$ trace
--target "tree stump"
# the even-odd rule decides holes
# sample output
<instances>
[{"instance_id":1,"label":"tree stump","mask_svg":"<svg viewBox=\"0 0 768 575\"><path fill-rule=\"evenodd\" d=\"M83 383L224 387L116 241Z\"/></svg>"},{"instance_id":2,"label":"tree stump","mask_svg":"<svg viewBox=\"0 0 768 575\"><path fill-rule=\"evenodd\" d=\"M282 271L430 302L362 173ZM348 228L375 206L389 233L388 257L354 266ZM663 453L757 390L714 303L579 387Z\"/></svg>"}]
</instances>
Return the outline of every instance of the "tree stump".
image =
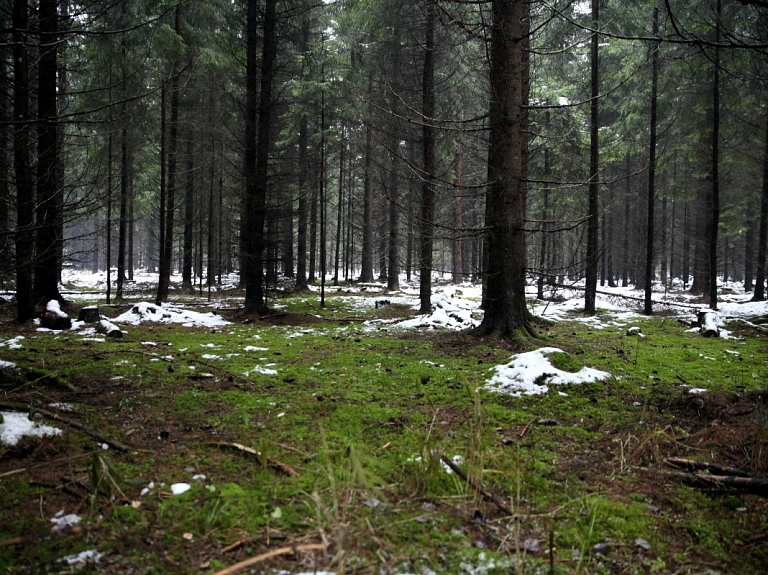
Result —
<instances>
[{"instance_id":1,"label":"tree stump","mask_svg":"<svg viewBox=\"0 0 768 575\"><path fill-rule=\"evenodd\" d=\"M88 323L95 323L100 319L100 315L98 306L88 306L81 309L78 315L78 320Z\"/></svg>"},{"instance_id":2,"label":"tree stump","mask_svg":"<svg viewBox=\"0 0 768 575\"><path fill-rule=\"evenodd\" d=\"M50 300L47 304L45 310L41 316L41 325L46 328L56 330L62 330L71 328L71 320L66 313L61 310L58 300Z\"/></svg>"}]
</instances>

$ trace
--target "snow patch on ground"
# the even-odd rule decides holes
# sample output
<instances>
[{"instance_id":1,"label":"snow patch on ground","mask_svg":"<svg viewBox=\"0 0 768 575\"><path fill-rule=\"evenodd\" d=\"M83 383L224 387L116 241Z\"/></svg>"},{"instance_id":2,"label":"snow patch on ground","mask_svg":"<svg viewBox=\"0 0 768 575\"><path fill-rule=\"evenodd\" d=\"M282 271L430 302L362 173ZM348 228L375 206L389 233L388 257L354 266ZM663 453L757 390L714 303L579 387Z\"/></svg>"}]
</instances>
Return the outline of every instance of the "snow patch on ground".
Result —
<instances>
[{"instance_id":1,"label":"snow patch on ground","mask_svg":"<svg viewBox=\"0 0 768 575\"><path fill-rule=\"evenodd\" d=\"M128 311L113 319L114 322L136 325L145 321L160 323L179 323L186 327L221 327L230 324L220 316L211 312L205 313L192 311L173 304L164 304L160 306L146 302L139 302Z\"/></svg>"},{"instance_id":2,"label":"snow patch on ground","mask_svg":"<svg viewBox=\"0 0 768 575\"><path fill-rule=\"evenodd\" d=\"M0 343L0 347L6 347L9 349L22 349L21 341L26 338L23 336L18 336Z\"/></svg>"},{"instance_id":3,"label":"snow patch on ground","mask_svg":"<svg viewBox=\"0 0 768 575\"><path fill-rule=\"evenodd\" d=\"M534 351L518 354L512 357L510 362L493 368L494 373L484 387L492 391L518 396L523 395L536 395L546 393L551 385L578 384L600 381L610 377L609 373L586 367L575 373L559 370L552 365L547 356L553 353L563 352L559 348L546 347Z\"/></svg>"},{"instance_id":4,"label":"snow patch on ground","mask_svg":"<svg viewBox=\"0 0 768 575\"><path fill-rule=\"evenodd\" d=\"M16 445L21 438L25 436L29 436L42 437L60 435L62 433L61 429L31 421L25 413L2 411L3 423L0 423L0 442L11 446Z\"/></svg>"}]
</instances>

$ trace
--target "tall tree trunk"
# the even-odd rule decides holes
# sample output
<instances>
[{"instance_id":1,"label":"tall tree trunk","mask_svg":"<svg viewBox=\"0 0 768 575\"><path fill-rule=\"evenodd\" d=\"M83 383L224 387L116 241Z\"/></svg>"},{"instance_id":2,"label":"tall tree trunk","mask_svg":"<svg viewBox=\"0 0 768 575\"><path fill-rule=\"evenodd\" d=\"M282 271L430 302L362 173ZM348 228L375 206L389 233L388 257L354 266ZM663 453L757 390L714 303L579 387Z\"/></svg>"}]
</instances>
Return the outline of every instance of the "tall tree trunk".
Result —
<instances>
[{"instance_id":1,"label":"tall tree trunk","mask_svg":"<svg viewBox=\"0 0 768 575\"><path fill-rule=\"evenodd\" d=\"M478 329L479 333L497 333L503 336L509 336L521 329L531 332L525 298L526 268L526 238L525 233L527 160L526 108L528 91L527 64L528 4L521 0L492 0L493 19L491 43L491 65L490 140L488 170L489 186L486 199L486 227L488 231L487 281L484 318Z\"/></svg>"},{"instance_id":2,"label":"tall tree trunk","mask_svg":"<svg viewBox=\"0 0 768 575\"><path fill-rule=\"evenodd\" d=\"M371 129L366 126L366 139L364 155L363 207L362 222L363 235L362 233L361 273L359 278L359 282L373 282L373 276L373 197L373 183L372 179L373 161L373 135ZM367 92L369 99L372 95L372 82L373 76L370 72L368 80L368 88Z\"/></svg>"},{"instance_id":3,"label":"tall tree trunk","mask_svg":"<svg viewBox=\"0 0 768 575\"><path fill-rule=\"evenodd\" d=\"M342 127L342 135L340 139L339 162L338 194L337 218L335 252L334 269L334 274L333 285L339 285L339 271L342 237L343 239L343 220L342 216L344 207L344 179L345 159L346 143L344 134L344 130Z\"/></svg>"},{"instance_id":4,"label":"tall tree trunk","mask_svg":"<svg viewBox=\"0 0 768 575\"><path fill-rule=\"evenodd\" d=\"M122 108L123 125L121 129L120 143L121 145L120 157L121 167L121 180L120 191L118 245L117 264L116 292L115 296L118 301L122 300L123 296L124 282L126 278L126 256L127 240L128 218L128 201L130 170L129 165L128 142L128 130L126 114L126 106L124 101Z\"/></svg>"},{"instance_id":5,"label":"tall tree trunk","mask_svg":"<svg viewBox=\"0 0 768 575\"><path fill-rule=\"evenodd\" d=\"M248 0L246 43L247 47L246 113L246 136L245 165L247 208L246 214L247 226L245 280L245 311L252 313L264 313L266 309L263 284L264 264L264 226L265 222L268 172L268 159L272 110L272 88L277 50L276 23L276 0L266 0L263 17L262 54L261 62L260 89L257 100L257 82L258 4L258 0Z\"/></svg>"},{"instance_id":6,"label":"tall tree trunk","mask_svg":"<svg viewBox=\"0 0 768 575\"><path fill-rule=\"evenodd\" d=\"M308 291L307 274L307 234L309 191L310 193L309 172L308 136L308 124L307 117L303 113L300 123L298 141L299 151L299 174L298 189L299 193L298 210L298 224L297 249L296 280L295 287L296 291Z\"/></svg>"},{"instance_id":7,"label":"tall tree trunk","mask_svg":"<svg viewBox=\"0 0 768 575\"><path fill-rule=\"evenodd\" d=\"M644 312L647 316L652 314L652 285L654 277L654 220L655 190L657 123L658 60L658 42L652 46L651 65L651 95L650 118L649 160L648 175L646 245L646 252L644 298ZM658 37L658 25L659 15L657 6L653 12L653 36Z\"/></svg>"},{"instance_id":8,"label":"tall tree trunk","mask_svg":"<svg viewBox=\"0 0 768 575\"><path fill-rule=\"evenodd\" d=\"M599 244L598 232L599 228L599 184L598 180L599 168L599 52L599 39L597 31L592 33L590 58L591 64L590 136L590 168L588 212L585 298L585 314L594 316L596 312L596 294L598 270ZM599 28L599 0L592 0L592 18L595 29Z\"/></svg>"},{"instance_id":9,"label":"tall tree trunk","mask_svg":"<svg viewBox=\"0 0 768 575\"><path fill-rule=\"evenodd\" d=\"M167 145L166 130L166 105L167 99L165 83L163 83L160 94L161 104L159 161L160 165L159 200L159 210L157 256L158 282L158 293L161 292L160 284L163 280L165 261L164 251L165 239L165 217L167 198L167 190L166 185L167 181L166 166Z\"/></svg>"},{"instance_id":10,"label":"tall tree trunk","mask_svg":"<svg viewBox=\"0 0 768 575\"><path fill-rule=\"evenodd\" d=\"M35 207L36 217L34 291L35 301L44 303L52 299L63 300L58 290L59 269L57 229L59 203L56 197L59 192L57 180L57 108L56 104L57 90L57 0L41 0L39 6L40 51L38 69L38 91L37 95L38 113L37 138L37 198Z\"/></svg>"},{"instance_id":11,"label":"tall tree trunk","mask_svg":"<svg viewBox=\"0 0 768 575\"><path fill-rule=\"evenodd\" d=\"M464 163L462 138L458 135L456 142L457 147L456 156L454 161L455 187L453 198L453 236L451 244L451 261L452 279L453 283L459 284L464 281L463 268L464 268L463 255L463 244L464 212L465 208L462 188Z\"/></svg>"},{"instance_id":12,"label":"tall tree trunk","mask_svg":"<svg viewBox=\"0 0 768 575\"><path fill-rule=\"evenodd\" d=\"M763 162L762 187L759 225L758 236L758 244L754 291L752 301L763 301L766 299L765 292L766 268L766 256L768 252L768 114L766 114L766 120Z\"/></svg>"},{"instance_id":13,"label":"tall tree trunk","mask_svg":"<svg viewBox=\"0 0 768 575\"><path fill-rule=\"evenodd\" d=\"M715 42L713 67L712 138L712 163L711 172L712 196L711 233L709 240L709 301L710 308L716 310L718 306L717 285L717 274L718 262L717 253L718 231L720 216L720 179L719 172L720 154L719 150L720 128L720 53L722 0L717 0L716 9Z\"/></svg>"},{"instance_id":14,"label":"tall tree trunk","mask_svg":"<svg viewBox=\"0 0 768 575\"><path fill-rule=\"evenodd\" d=\"M177 168L179 138L178 134L179 122L179 99L180 63L179 58L175 57L173 65L170 94L170 120L168 150L167 180L166 199L162 252L157 298L158 305L168 300L171 273L173 266L173 248ZM175 8L175 32L180 35L181 23L181 2Z\"/></svg>"},{"instance_id":15,"label":"tall tree trunk","mask_svg":"<svg viewBox=\"0 0 768 575\"><path fill-rule=\"evenodd\" d=\"M17 321L22 324L35 316L32 275L34 240L33 228L34 210L34 191L29 154L30 121L29 104L29 69L26 33L28 29L28 9L27 0L14 0L12 10L13 44L13 91L15 124L14 129L14 167L16 182L16 232L15 236Z\"/></svg>"},{"instance_id":16,"label":"tall tree trunk","mask_svg":"<svg viewBox=\"0 0 768 575\"><path fill-rule=\"evenodd\" d=\"M427 1L427 13L422 90L422 123L423 159L421 213L420 274L420 313L425 314L432 313L431 300L432 284L431 279L433 264L433 241L435 209L435 140L434 129L431 124L435 114L435 101L434 60L435 52L434 41L435 15L432 3Z\"/></svg>"},{"instance_id":17,"label":"tall tree trunk","mask_svg":"<svg viewBox=\"0 0 768 575\"><path fill-rule=\"evenodd\" d=\"M193 285L192 268L195 218L194 209L194 160L193 141L191 132L187 134L185 156L186 162L185 175L184 220L183 247L182 282L182 287L186 289L192 289Z\"/></svg>"},{"instance_id":18,"label":"tall tree trunk","mask_svg":"<svg viewBox=\"0 0 768 575\"><path fill-rule=\"evenodd\" d=\"M11 113L9 90L1 90L0 95L0 287L5 288L5 279L11 272L11 242L9 234L10 228L10 221L9 217L11 206L9 192L9 181L12 162L9 144L9 137ZM5 86L9 80L8 68L9 52L7 44L0 47L0 86ZM0 29L8 28L9 23L6 15L0 12Z\"/></svg>"}]
</instances>

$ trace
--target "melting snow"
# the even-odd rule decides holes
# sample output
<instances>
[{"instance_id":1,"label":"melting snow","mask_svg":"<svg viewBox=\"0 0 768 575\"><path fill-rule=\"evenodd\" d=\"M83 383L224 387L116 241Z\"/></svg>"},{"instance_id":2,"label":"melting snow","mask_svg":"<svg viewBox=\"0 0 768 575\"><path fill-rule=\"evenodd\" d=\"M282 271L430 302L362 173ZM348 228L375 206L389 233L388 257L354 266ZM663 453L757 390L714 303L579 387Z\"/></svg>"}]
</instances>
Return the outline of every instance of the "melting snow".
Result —
<instances>
[{"instance_id":1,"label":"melting snow","mask_svg":"<svg viewBox=\"0 0 768 575\"><path fill-rule=\"evenodd\" d=\"M204 313L188 310L173 304L164 304L160 306L146 302L142 302L135 305L128 311L113 319L114 322L136 325L144 321L150 321L158 323L179 323L186 327L198 326L203 327L220 327L230 324L220 316L212 313Z\"/></svg>"},{"instance_id":2,"label":"melting snow","mask_svg":"<svg viewBox=\"0 0 768 575\"><path fill-rule=\"evenodd\" d=\"M75 567L76 566L80 566L90 562L93 563L98 563L104 555L93 549L90 550L83 551L77 554L67 556L59 559L59 562L65 563L69 566Z\"/></svg>"},{"instance_id":3,"label":"melting snow","mask_svg":"<svg viewBox=\"0 0 768 575\"><path fill-rule=\"evenodd\" d=\"M0 342L0 347L8 347L8 349L22 349L21 340L23 340L26 338L23 336L18 336L4 342Z\"/></svg>"},{"instance_id":4,"label":"melting snow","mask_svg":"<svg viewBox=\"0 0 768 575\"><path fill-rule=\"evenodd\" d=\"M547 354L562 352L562 350L552 347L546 347L534 351L515 355L508 364L493 367L494 374L484 387L490 390L513 395L536 395L546 393L551 385L578 384L603 380L610 377L609 373L586 367L575 373L568 372L557 369L548 361Z\"/></svg>"},{"instance_id":5,"label":"melting snow","mask_svg":"<svg viewBox=\"0 0 768 575\"><path fill-rule=\"evenodd\" d=\"M77 525L81 521L81 517L80 517L75 514L69 514L65 515L63 510L61 510L49 521L54 524L53 531L58 531L63 529L69 526Z\"/></svg>"},{"instance_id":6,"label":"melting snow","mask_svg":"<svg viewBox=\"0 0 768 575\"><path fill-rule=\"evenodd\" d=\"M31 421L25 413L2 411L3 423L0 423L0 442L13 446L24 436L34 436L41 437L57 435L62 433L61 429Z\"/></svg>"}]
</instances>

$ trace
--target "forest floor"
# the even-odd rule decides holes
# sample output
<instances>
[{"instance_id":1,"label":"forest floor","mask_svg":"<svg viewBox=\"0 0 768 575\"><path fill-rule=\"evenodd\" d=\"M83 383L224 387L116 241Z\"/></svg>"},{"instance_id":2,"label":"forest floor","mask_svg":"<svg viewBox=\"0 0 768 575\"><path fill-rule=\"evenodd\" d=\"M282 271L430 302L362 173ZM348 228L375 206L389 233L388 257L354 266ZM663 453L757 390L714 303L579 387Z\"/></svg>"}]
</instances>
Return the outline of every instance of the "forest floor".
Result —
<instances>
[{"instance_id":1,"label":"forest floor","mask_svg":"<svg viewBox=\"0 0 768 575\"><path fill-rule=\"evenodd\" d=\"M244 316L236 307L242 295L233 289L212 309L195 295L176 292L176 307L227 320L187 325L150 322L120 323L125 337L111 340L79 325L77 330L41 331L37 325L15 326L12 304L0 305L0 360L16 364L0 369L0 409L9 427L11 413L29 414L38 426L55 426L59 434L23 437L13 445L0 442L0 573L389 573L397 575L443 573L764 573L768 564L768 489L759 479L768 476L768 342L764 314L727 325L729 338L704 338L684 324L691 311L640 318L629 301L625 318L600 310L601 325L585 323L576 311L537 325L540 337L514 343L433 327L398 327L397 321L417 318L403 294L356 288L329 291L325 308L319 309L316 294L276 294L270 302L279 312L262 318ZM558 384L549 374L537 377L543 393L497 393L487 383L514 355L548 345L561 349L550 360L568 374L589 366L611 374L600 381ZM671 457L740 468L748 485L724 488L716 484L720 475L734 476L733 469L686 470ZM103 315L115 319L152 295L137 289L123 306L99 305ZM101 296L71 294L70 314ZM639 327L644 337L628 335L628 327Z\"/></svg>"}]
</instances>

